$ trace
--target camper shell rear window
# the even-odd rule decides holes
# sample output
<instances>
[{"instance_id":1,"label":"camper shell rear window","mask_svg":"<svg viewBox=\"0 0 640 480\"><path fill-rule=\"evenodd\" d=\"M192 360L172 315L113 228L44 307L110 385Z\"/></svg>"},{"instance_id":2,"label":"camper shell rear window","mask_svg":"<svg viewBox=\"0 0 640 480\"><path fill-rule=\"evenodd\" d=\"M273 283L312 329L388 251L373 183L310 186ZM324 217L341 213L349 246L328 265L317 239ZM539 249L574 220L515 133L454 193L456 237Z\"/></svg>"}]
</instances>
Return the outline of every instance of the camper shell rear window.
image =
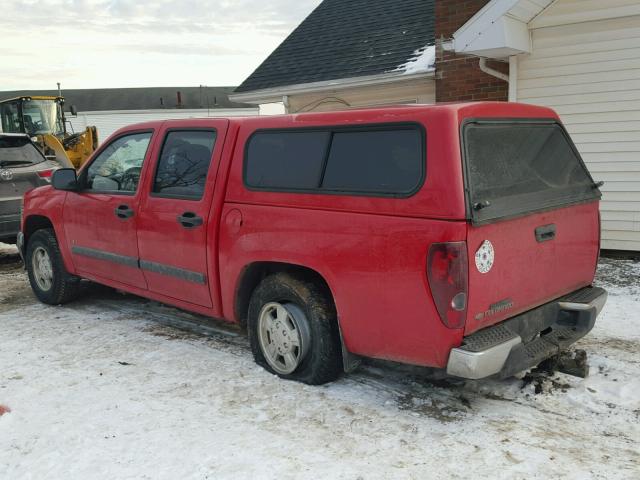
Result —
<instances>
[{"instance_id":1,"label":"camper shell rear window","mask_svg":"<svg viewBox=\"0 0 640 480\"><path fill-rule=\"evenodd\" d=\"M553 119L540 119L524 120L514 119L496 120L472 119L463 123L461 131L468 210L473 223L482 223L560 207L600 198L601 194L585 166L577 150L564 128Z\"/></svg>"}]
</instances>

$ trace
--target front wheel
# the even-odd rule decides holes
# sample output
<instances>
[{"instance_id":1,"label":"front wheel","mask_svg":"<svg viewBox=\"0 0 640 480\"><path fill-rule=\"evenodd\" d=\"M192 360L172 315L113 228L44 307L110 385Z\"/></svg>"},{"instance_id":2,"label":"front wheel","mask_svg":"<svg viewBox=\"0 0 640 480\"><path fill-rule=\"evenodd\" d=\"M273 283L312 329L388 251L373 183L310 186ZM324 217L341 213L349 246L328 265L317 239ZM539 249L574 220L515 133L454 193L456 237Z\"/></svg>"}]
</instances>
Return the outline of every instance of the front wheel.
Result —
<instances>
[{"instance_id":1,"label":"front wheel","mask_svg":"<svg viewBox=\"0 0 640 480\"><path fill-rule=\"evenodd\" d=\"M37 231L30 237L26 251L25 262L29 279L33 292L40 301L47 304L57 305L66 303L74 299L78 295L79 278L69 274L65 268L54 231L50 229L43 229Z\"/></svg>"},{"instance_id":2,"label":"front wheel","mask_svg":"<svg viewBox=\"0 0 640 480\"><path fill-rule=\"evenodd\" d=\"M335 308L328 294L314 282L288 273L278 273L269 276L262 281L252 295L249 306L248 325L249 338L255 361L269 371L283 378L315 385L326 383L337 379L342 370L341 344L338 329Z\"/></svg>"}]
</instances>

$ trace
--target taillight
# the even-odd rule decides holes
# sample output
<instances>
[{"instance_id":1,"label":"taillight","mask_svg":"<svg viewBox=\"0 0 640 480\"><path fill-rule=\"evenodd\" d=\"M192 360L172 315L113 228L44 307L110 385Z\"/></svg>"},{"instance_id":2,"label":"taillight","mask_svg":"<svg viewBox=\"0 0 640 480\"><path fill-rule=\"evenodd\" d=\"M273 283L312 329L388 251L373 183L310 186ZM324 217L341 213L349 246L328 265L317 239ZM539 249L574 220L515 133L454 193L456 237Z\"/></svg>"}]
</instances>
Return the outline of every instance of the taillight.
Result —
<instances>
[{"instance_id":1,"label":"taillight","mask_svg":"<svg viewBox=\"0 0 640 480\"><path fill-rule=\"evenodd\" d=\"M468 271L467 251L465 242L433 243L429 250L427 265L428 278L431 291L438 313L443 324L449 328L456 329L464 327L467 309Z\"/></svg>"},{"instance_id":2,"label":"taillight","mask_svg":"<svg viewBox=\"0 0 640 480\"><path fill-rule=\"evenodd\" d=\"M51 169L47 170L42 170L37 172L38 176L43 179L44 179L50 182L51 180L52 175L55 169Z\"/></svg>"}]
</instances>

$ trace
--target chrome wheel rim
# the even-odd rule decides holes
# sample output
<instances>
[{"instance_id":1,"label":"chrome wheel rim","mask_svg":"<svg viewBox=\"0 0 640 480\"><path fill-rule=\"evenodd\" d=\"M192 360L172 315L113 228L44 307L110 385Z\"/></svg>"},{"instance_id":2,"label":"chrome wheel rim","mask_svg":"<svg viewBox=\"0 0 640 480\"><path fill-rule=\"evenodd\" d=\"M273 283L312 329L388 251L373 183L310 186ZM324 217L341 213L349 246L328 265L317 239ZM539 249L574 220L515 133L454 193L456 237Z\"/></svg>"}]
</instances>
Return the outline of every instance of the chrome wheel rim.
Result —
<instances>
[{"instance_id":1,"label":"chrome wheel rim","mask_svg":"<svg viewBox=\"0 0 640 480\"><path fill-rule=\"evenodd\" d=\"M42 247L37 247L34 251L32 258L32 267L34 279L39 288L43 291L48 291L52 288L54 275L52 263L48 252Z\"/></svg>"},{"instance_id":2,"label":"chrome wheel rim","mask_svg":"<svg viewBox=\"0 0 640 480\"><path fill-rule=\"evenodd\" d=\"M285 375L293 373L298 367L306 355L310 342L309 325L306 316L302 310L293 303L284 303L272 302L265 305L261 310L258 321L258 338L262 352L267 362L277 373Z\"/></svg>"}]
</instances>

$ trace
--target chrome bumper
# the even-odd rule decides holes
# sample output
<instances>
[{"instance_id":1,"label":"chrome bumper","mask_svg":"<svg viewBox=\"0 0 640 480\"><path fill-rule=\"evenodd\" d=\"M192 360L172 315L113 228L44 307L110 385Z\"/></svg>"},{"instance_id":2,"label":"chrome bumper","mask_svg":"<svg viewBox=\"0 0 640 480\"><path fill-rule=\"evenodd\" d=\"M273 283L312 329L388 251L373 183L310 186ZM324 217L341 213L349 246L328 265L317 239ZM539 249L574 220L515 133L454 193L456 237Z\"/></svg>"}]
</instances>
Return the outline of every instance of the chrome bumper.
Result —
<instances>
[{"instance_id":1,"label":"chrome bumper","mask_svg":"<svg viewBox=\"0 0 640 480\"><path fill-rule=\"evenodd\" d=\"M512 337L512 339L483 351L477 352L471 352L458 348L454 348L451 352L447 367L447 374L454 376L471 379L481 379L499 373L502 369L513 347L523 342L519 336Z\"/></svg>"},{"instance_id":2,"label":"chrome bumper","mask_svg":"<svg viewBox=\"0 0 640 480\"><path fill-rule=\"evenodd\" d=\"M470 379L480 379L499 374L503 378L535 366L542 361L552 356L584 336L591 330L607 299L607 292L599 288L590 288L581 290L497 325L480 331L464 339L462 346L451 350L447 366L447 373L453 376ZM545 321L540 322L541 314Z\"/></svg>"}]
</instances>

